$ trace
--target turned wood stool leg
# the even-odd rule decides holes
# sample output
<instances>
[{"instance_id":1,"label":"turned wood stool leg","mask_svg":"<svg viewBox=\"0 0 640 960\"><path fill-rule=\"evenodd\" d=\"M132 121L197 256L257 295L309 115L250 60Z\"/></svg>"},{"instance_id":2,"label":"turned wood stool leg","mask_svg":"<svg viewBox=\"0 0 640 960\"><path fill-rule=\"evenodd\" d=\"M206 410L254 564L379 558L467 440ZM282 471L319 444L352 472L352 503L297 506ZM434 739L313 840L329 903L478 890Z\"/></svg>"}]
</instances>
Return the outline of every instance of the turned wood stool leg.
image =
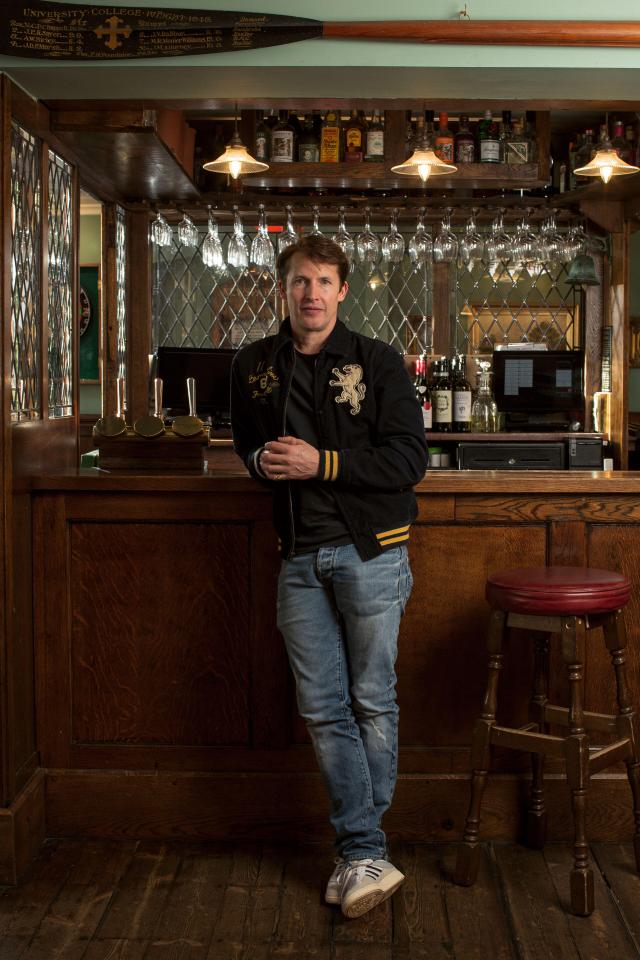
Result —
<instances>
[{"instance_id":1,"label":"turned wood stool leg","mask_svg":"<svg viewBox=\"0 0 640 960\"><path fill-rule=\"evenodd\" d=\"M482 712L475 725L472 746L472 764L471 797L462 841L458 849L454 880L457 884L469 885L475 882L478 872L481 849L478 839L482 798L488 775L490 760L490 747L491 729L495 722L497 703L498 682L503 659L502 650L503 634L505 629L507 614L501 611L492 611L488 633L489 671Z\"/></svg>"},{"instance_id":2,"label":"turned wood stool leg","mask_svg":"<svg viewBox=\"0 0 640 960\"><path fill-rule=\"evenodd\" d=\"M619 714L617 721L619 735L630 740L630 755L625 759L628 777L632 792L635 825L634 840L634 850L637 869L640 873L640 750L637 726L637 719L632 705L628 687L625 656L626 640L626 630L621 610L606 618L603 625L605 641L610 654L615 673Z\"/></svg>"},{"instance_id":3,"label":"turned wood stool leg","mask_svg":"<svg viewBox=\"0 0 640 960\"><path fill-rule=\"evenodd\" d=\"M594 909L594 887L593 874L589 864L589 851L586 835L586 806L589 781L589 759L588 740L584 726L583 703L584 679L583 670L585 654L585 623L582 618L572 617L563 621L562 646L562 656L567 668L570 690L570 702L568 719L569 735L565 742L565 750L567 778L570 789L574 826L574 865L570 876L571 908L573 913L580 916L588 916Z\"/></svg>"},{"instance_id":4,"label":"turned wood stool leg","mask_svg":"<svg viewBox=\"0 0 640 960\"><path fill-rule=\"evenodd\" d=\"M544 787L543 783L545 758L543 754L531 753L532 779L530 802L527 815L526 832L526 844L535 849L541 849L544 845L546 837L547 817L544 796ZM547 733L547 726L545 719L545 707L548 701L548 636L537 632L533 636L535 646L534 673L533 685L529 716L530 721L536 723L539 732Z\"/></svg>"}]
</instances>

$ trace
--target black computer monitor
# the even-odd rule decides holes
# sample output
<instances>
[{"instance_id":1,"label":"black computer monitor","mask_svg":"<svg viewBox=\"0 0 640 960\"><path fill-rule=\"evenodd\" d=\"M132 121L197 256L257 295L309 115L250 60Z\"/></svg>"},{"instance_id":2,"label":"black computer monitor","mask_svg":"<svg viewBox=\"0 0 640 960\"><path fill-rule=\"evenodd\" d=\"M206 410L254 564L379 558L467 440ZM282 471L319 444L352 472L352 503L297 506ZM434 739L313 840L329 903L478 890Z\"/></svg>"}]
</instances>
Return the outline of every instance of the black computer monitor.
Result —
<instances>
[{"instance_id":1,"label":"black computer monitor","mask_svg":"<svg viewBox=\"0 0 640 960\"><path fill-rule=\"evenodd\" d=\"M196 382L196 403L198 416L211 417L214 422L228 420L230 415L230 378L231 364L236 351L231 349L159 347L157 353L156 375L163 380L163 404L169 416L174 416L188 411L188 400L186 384L187 377L193 377Z\"/></svg>"},{"instance_id":2,"label":"black computer monitor","mask_svg":"<svg viewBox=\"0 0 640 960\"><path fill-rule=\"evenodd\" d=\"M577 350L558 351L542 350L500 350L493 353L494 391L498 410L507 414L507 423L542 420L562 422L575 420L582 421L584 417L584 352Z\"/></svg>"}]
</instances>

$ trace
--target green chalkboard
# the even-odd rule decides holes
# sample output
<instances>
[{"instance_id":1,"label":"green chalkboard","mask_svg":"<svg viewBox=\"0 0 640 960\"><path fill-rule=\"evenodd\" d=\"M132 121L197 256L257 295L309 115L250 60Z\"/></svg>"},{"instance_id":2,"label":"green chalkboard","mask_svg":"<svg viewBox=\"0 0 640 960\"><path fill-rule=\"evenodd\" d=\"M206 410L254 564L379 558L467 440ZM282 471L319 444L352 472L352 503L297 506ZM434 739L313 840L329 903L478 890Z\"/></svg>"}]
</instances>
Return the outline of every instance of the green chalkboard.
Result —
<instances>
[{"instance_id":1,"label":"green chalkboard","mask_svg":"<svg viewBox=\"0 0 640 960\"><path fill-rule=\"evenodd\" d=\"M80 381L86 383L100 383L100 269L98 263L80 266L80 294L79 317L80 331L79 361Z\"/></svg>"}]
</instances>

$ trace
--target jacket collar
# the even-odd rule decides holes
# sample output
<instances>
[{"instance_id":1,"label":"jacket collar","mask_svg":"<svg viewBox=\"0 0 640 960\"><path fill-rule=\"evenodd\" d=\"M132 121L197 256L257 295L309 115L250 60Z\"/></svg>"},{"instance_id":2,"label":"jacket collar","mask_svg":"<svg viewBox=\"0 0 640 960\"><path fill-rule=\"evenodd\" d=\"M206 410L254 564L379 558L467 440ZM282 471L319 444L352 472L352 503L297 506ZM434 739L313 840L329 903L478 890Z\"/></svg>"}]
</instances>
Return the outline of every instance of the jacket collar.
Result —
<instances>
[{"instance_id":1,"label":"jacket collar","mask_svg":"<svg viewBox=\"0 0 640 960\"><path fill-rule=\"evenodd\" d=\"M348 350L350 343L350 331L342 321L338 318L334 327L330 335L323 348L325 352L335 355L340 355ZM286 345L290 344L293 345L293 341L289 316L282 323L279 331L275 338L274 348L276 352Z\"/></svg>"}]
</instances>

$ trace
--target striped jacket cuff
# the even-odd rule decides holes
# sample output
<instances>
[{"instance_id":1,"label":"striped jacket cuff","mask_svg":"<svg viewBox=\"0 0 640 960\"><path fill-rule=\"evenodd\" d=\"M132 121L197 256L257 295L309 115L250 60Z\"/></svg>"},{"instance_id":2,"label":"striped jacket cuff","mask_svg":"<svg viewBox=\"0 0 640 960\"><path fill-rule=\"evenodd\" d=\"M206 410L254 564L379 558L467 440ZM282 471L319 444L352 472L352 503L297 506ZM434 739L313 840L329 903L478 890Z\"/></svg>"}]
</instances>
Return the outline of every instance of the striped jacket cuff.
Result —
<instances>
[{"instance_id":1,"label":"striped jacket cuff","mask_svg":"<svg viewBox=\"0 0 640 960\"><path fill-rule=\"evenodd\" d=\"M256 450L249 455L249 458L251 462L251 465L256 474L266 480L266 476L262 470L260 466L260 455L264 449L263 445Z\"/></svg>"},{"instance_id":2,"label":"striped jacket cuff","mask_svg":"<svg viewBox=\"0 0 640 960\"><path fill-rule=\"evenodd\" d=\"M318 476L320 480L327 481L336 481L340 473L340 459L339 452L335 450L320 450L320 462Z\"/></svg>"},{"instance_id":3,"label":"striped jacket cuff","mask_svg":"<svg viewBox=\"0 0 640 960\"><path fill-rule=\"evenodd\" d=\"M410 524L406 525L376 533L376 537L380 546L385 546L409 540L409 534Z\"/></svg>"}]
</instances>

